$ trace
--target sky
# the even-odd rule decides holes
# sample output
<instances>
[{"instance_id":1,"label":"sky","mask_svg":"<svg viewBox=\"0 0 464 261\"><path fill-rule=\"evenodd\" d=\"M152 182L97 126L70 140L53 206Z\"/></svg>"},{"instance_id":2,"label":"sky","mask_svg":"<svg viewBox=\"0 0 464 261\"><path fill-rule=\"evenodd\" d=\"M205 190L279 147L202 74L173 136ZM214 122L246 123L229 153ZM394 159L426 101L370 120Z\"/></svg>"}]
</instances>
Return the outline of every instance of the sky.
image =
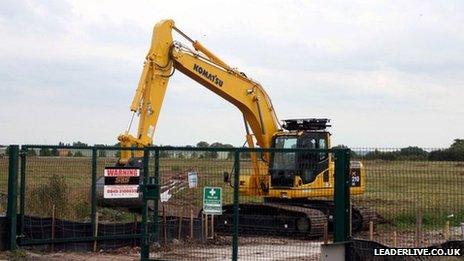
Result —
<instances>
[{"instance_id":1,"label":"sky","mask_svg":"<svg viewBox=\"0 0 464 261\"><path fill-rule=\"evenodd\" d=\"M261 83L271 97L279 119L323 117L332 119L333 144L343 144L353 147L402 147L412 145L431 148L448 147L455 138L464 138L464 2L460 1L130 1L69 1L57 0L45 1L1 0L0 6L0 144L51 144L78 141L94 144L115 144L117 136L125 130L131 114L129 108L149 45L154 24L161 19L174 18L177 27L205 45L229 64ZM177 71L171 78L155 134L154 144L187 145L201 141L229 143L240 147L245 139L241 113L229 103Z\"/></svg>"}]
</instances>

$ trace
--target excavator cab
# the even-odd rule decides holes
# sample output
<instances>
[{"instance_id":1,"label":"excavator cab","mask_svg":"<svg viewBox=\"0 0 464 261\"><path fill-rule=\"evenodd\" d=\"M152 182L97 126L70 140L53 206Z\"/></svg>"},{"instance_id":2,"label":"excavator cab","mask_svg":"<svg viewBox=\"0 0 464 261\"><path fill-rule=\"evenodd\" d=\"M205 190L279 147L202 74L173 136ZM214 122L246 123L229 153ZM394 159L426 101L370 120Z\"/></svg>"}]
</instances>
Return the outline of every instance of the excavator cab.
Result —
<instances>
[{"instance_id":1,"label":"excavator cab","mask_svg":"<svg viewBox=\"0 0 464 261\"><path fill-rule=\"evenodd\" d=\"M292 188L295 184L295 177L300 177L299 181L301 185L308 184L314 181L318 175L326 171L329 167L330 158L328 153L324 152L273 152L270 157L269 172L271 179L271 187L276 188ZM330 140L330 133L325 130L328 126L329 119L294 119L285 121L284 127L287 131L277 133L273 138L273 147L279 149L328 149Z\"/></svg>"}]
</instances>

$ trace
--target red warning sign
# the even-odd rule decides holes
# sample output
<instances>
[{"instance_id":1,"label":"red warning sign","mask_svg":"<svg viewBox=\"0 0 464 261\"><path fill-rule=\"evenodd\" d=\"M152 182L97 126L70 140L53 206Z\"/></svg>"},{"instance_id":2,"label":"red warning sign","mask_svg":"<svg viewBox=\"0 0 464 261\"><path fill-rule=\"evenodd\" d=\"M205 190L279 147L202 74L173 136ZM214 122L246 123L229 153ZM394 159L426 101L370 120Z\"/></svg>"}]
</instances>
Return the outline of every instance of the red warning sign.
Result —
<instances>
[{"instance_id":1,"label":"red warning sign","mask_svg":"<svg viewBox=\"0 0 464 261\"><path fill-rule=\"evenodd\" d=\"M104 187L104 192L103 194L104 198L138 198L139 196L138 187L139 189L139 184L140 168L110 167L106 167L104 171L105 180Z\"/></svg>"},{"instance_id":2,"label":"red warning sign","mask_svg":"<svg viewBox=\"0 0 464 261\"><path fill-rule=\"evenodd\" d=\"M136 177L140 176L140 169L130 168L105 168L104 172L104 176L107 177L116 177L121 176Z\"/></svg>"}]
</instances>

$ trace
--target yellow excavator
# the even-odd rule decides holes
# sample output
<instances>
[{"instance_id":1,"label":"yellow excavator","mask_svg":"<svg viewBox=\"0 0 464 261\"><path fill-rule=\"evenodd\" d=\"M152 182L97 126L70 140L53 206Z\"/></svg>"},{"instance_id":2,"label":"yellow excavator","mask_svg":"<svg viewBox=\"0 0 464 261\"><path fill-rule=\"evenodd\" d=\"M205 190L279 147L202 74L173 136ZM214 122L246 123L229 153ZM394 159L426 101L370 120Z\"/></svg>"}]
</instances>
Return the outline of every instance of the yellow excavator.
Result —
<instances>
[{"instance_id":1,"label":"yellow excavator","mask_svg":"<svg viewBox=\"0 0 464 261\"><path fill-rule=\"evenodd\" d=\"M152 145L156 126L169 80L176 70L186 75L237 107L243 115L247 143L248 147L275 148L329 149L331 140L328 130L330 120L313 118L285 120L280 124L271 101L263 87L244 73L229 65L197 41L193 40L176 27L173 20L162 20L155 25L150 48L145 60L142 73L130 108L133 114L127 129L118 139L122 148L145 147ZM334 159L330 153L286 153L273 152L269 153L251 153L251 160L253 168L252 175L240 175L240 195L263 198L262 203L240 204L240 224L242 228L246 227L250 230L263 228L315 236L322 234L324 225L333 213L332 197L334 193ZM351 161L351 195L362 194L365 188L365 175L362 163ZM144 153L140 151L121 150L119 166L136 166ZM366 222L363 210L355 208L352 211L352 230L359 230ZM218 223L223 228L231 223L232 206L225 206ZM138 132L136 136L130 135L130 127L137 112L139 116ZM189 46L173 39L173 30L189 42Z\"/></svg>"}]
</instances>

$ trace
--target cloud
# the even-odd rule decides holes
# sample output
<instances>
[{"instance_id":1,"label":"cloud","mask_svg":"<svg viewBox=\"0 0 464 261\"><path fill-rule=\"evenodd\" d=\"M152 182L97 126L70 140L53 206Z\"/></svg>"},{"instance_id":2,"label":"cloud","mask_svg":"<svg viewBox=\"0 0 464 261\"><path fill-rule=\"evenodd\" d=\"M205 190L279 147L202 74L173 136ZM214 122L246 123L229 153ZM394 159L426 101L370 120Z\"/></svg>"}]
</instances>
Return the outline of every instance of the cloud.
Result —
<instances>
[{"instance_id":1,"label":"cloud","mask_svg":"<svg viewBox=\"0 0 464 261\"><path fill-rule=\"evenodd\" d=\"M123 1L3 1L0 5L0 75L2 99L0 106L0 127L3 139L0 143L35 143L82 140L92 143L114 143L116 137L125 127L129 116L128 107L137 83L154 23L163 18L174 18L177 26L227 61L261 83L272 98L279 117L286 118L323 116L332 118L335 143L342 143L354 146L445 146L464 133L464 110L462 106L464 76L464 35L462 30L464 5L458 1L424 3L420 1L349 2L261 1L232 2L228 1L174 2L137 1L129 4ZM178 72L171 79L156 134L156 143L181 145L195 143L201 140L226 142L241 146L244 138L241 114L233 106Z\"/></svg>"}]
</instances>

